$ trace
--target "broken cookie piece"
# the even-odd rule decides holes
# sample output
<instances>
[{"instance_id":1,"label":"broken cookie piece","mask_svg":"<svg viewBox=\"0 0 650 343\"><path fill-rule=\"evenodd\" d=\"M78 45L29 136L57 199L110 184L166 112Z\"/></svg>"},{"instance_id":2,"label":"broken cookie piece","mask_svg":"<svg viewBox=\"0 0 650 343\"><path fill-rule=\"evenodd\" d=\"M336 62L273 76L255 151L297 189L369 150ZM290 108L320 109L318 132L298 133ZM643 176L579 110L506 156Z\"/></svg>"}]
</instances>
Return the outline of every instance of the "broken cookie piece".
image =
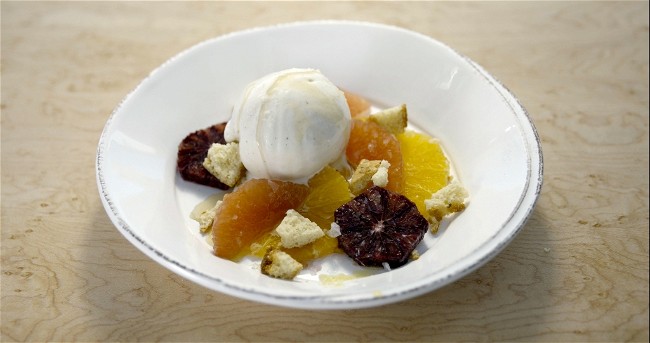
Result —
<instances>
[{"instance_id":1,"label":"broken cookie piece","mask_svg":"<svg viewBox=\"0 0 650 343\"><path fill-rule=\"evenodd\" d=\"M266 275L277 278L289 280L293 279L303 268L303 265L294 259L288 254L282 251L275 249L269 249L262 260L261 265L261 272Z\"/></svg>"},{"instance_id":2,"label":"broken cookie piece","mask_svg":"<svg viewBox=\"0 0 650 343\"><path fill-rule=\"evenodd\" d=\"M386 187L388 183L388 172L390 165L389 161L381 160L379 167L376 172L372 175L371 179L374 185L377 186L382 187Z\"/></svg>"},{"instance_id":3,"label":"broken cookie piece","mask_svg":"<svg viewBox=\"0 0 650 343\"><path fill-rule=\"evenodd\" d=\"M406 105L402 103L402 105L385 109L381 111L374 113L369 116L369 120L378 124L391 133L395 135L403 132L407 125L408 118Z\"/></svg>"},{"instance_id":4,"label":"broken cookie piece","mask_svg":"<svg viewBox=\"0 0 650 343\"><path fill-rule=\"evenodd\" d=\"M457 181L455 180L436 192L428 199L424 201L427 212L430 216L431 228L433 232L437 231L441 221L445 216L465 210L466 204L466 199L469 195L466 189Z\"/></svg>"},{"instance_id":5,"label":"broken cookie piece","mask_svg":"<svg viewBox=\"0 0 650 343\"><path fill-rule=\"evenodd\" d=\"M384 160L369 160L363 159L356 168L349 182L350 184L350 190L353 194L357 195L361 193L371 186L375 185L376 186L385 187L388 183L388 168L390 167L390 163Z\"/></svg>"},{"instance_id":6,"label":"broken cookie piece","mask_svg":"<svg viewBox=\"0 0 650 343\"><path fill-rule=\"evenodd\" d=\"M239 153L239 145L235 142L229 142L231 143L223 144L215 143L211 145L203 162L203 166L213 175L222 182L230 187L234 187L244 174L245 169L241 161Z\"/></svg>"},{"instance_id":7,"label":"broken cookie piece","mask_svg":"<svg viewBox=\"0 0 650 343\"><path fill-rule=\"evenodd\" d=\"M324 232L317 224L306 218L296 211L292 209L287 211L286 215L275 231L280 236L282 247L289 248L300 247L310 243L324 236Z\"/></svg>"},{"instance_id":8,"label":"broken cookie piece","mask_svg":"<svg viewBox=\"0 0 650 343\"><path fill-rule=\"evenodd\" d=\"M199 224L200 229L201 233L206 233L211 230L216 213L222 202L220 199L214 206L201 212L195 219Z\"/></svg>"}]
</instances>

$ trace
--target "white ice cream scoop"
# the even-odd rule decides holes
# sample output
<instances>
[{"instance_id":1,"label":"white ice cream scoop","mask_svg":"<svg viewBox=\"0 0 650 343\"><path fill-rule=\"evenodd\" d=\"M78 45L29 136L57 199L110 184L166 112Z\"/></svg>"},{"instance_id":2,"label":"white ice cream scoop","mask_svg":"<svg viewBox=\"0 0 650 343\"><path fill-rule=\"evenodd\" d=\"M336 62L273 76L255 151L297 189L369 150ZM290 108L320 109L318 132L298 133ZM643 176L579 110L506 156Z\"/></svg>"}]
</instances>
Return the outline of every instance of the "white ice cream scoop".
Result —
<instances>
[{"instance_id":1,"label":"white ice cream scoop","mask_svg":"<svg viewBox=\"0 0 650 343\"><path fill-rule=\"evenodd\" d=\"M233 107L232 116L225 129L225 138L228 142L239 141L241 159L251 178L276 179L303 183L327 165L339 160L343 155L349 138L350 128L350 112L343 93L316 69L289 69L267 75L249 84Z\"/></svg>"}]
</instances>

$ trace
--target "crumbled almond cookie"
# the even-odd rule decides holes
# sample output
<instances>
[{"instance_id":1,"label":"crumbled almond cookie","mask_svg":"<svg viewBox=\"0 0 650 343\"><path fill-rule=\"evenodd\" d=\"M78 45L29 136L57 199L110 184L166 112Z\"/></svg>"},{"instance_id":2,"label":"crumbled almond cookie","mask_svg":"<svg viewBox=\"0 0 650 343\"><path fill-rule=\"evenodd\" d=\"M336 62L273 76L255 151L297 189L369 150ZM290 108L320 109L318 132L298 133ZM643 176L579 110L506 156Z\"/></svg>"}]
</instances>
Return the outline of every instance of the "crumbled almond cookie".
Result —
<instances>
[{"instance_id":1,"label":"crumbled almond cookie","mask_svg":"<svg viewBox=\"0 0 650 343\"><path fill-rule=\"evenodd\" d=\"M203 211L199 214L196 220L199 224L201 233L205 233L211 230L216 213L222 202L220 199L213 207Z\"/></svg>"},{"instance_id":2,"label":"crumbled almond cookie","mask_svg":"<svg viewBox=\"0 0 650 343\"><path fill-rule=\"evenodd\" d=\"M374 113L369 116L369 120L378 124L388 131L393 134L398 134L403 132L407 125L408 118L406 105L402 103L402 105L390 108Z\"/></svg>"},{"instance_id":3,"label":"crumbled almond cookie","mask_svg":"<svg viewBox=\"0 0 650 343\"><path fill-rule=\"evenodd\" d=\"M296 211L290 208L287 212L283 220L275 230L280 237L282 246L288 248L299 247L310 243L319 238L324 236L324 232L317 224L306 218Z\"/></svg>"},{"instance_id":4,"label":"crumbled almond cookie","mask_svg":"<svg viewBox=\"0 0 650 343\"><path fill-rule=\"evenodd\" d=\"M385 160L381 160L380 164L376 172L371 177L372 181L375 186L386 187L388 183L388 170L390 166L389 162Z\"/></svg>"},{"instance_id":5,"label":"crumbled almond cookie","mask_svg":"<svg viewBox=\"0 0 650 343\"><path fill-rule=\"evenodd\" d=\"M372 178L378 170L381 164L381 160L370 160L362 159L359 164L355 170L349 182L350 186L350 190L353 194L357 195L361 193L370 186L370 182L372 181Z\"/></svg>"},{"instance_id":6,"label":"crumbled almond cookie","mask_svg":"<svg viewBox=\"0 0 650 343\"><path fill-rule=\"evenodd\" d=\"M261 272L266 275L277 278L291 280L303 269L303 265L294 259L288 254L280 250L274 249L269 249L262 260L261 265Z\"/></svg>"},{"instance_id":7,"label":"crumbled almond cookie","mask_svg":"<svg viewBox=\"0 0 650 343\"><path fill-rule=\"evenodd\" d=\"M469 195L466 189L457 181L455 180L433 194L430 199L425 200L425 206L427 211L430 216L431 230L436 232L443 218L448 215L465 210L466 204L466 199Z\"/></svg>"},{"instance_id":8,"label":"crumbled almond cookie","mask_svg":"<svg viewBox=\"0 0 650 343\"><path fill-rule=\"evenodd\" d=\"M225 184L232 187L236 185L243 175L245 170L239 155L239 145L235 142L230 142L232 143L222 144L216 143L212 144L202 165L213 175Z\"/></svg>"}]
</instances>

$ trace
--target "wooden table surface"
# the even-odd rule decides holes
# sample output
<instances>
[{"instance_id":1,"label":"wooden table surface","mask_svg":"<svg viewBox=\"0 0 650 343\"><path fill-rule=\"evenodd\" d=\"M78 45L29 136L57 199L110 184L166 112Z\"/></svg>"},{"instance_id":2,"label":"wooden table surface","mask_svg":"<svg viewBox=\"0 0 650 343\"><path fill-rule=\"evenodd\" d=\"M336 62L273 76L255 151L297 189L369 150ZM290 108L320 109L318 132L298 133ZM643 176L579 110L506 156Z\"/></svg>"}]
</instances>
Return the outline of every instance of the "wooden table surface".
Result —
<instances>
[{"instance_id":1,"label":"wooden table surface","mask_svg":"<svg viewBox=\"0 0 650 343\"><path fill-rule=\"evenodd\" d=\"M355 2L316 3L310 2L2 2L2 120L1 341L9 341L421 341L649 341L648 160L648 2L443 2L377 3ZM404 302L371 309L336 311L303 311L254 303L214 292L183 279L144 256L122 236L110 222L99 200L94 171L96 147L101 131L113 108L153 69L178 52L208 38L250 27L307 19L355 19L399 25L440 39L485 67L519 97L539 130L545 159L545 182L537 207L525 228L501 254L473 273L437 291Z\"/></svg>"}]
</instances>

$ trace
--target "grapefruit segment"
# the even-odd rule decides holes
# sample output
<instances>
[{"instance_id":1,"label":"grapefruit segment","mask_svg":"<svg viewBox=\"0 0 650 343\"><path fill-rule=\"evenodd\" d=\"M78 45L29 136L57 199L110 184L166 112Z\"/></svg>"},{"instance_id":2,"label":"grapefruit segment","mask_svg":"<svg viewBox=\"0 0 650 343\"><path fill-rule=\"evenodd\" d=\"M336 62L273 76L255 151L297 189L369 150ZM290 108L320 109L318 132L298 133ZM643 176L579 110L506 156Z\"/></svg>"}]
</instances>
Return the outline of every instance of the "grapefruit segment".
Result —
<instances>
[{"instance_id":1,"label":"grapefruit segment","mask_svg":"<svg viewBox=\"0 0 650 343\"><path fill-rule=\"evenodd\" d=\"M366 99L356 94L344 90L344 95L348 104L352 118L366 116L370 113L371 105Z\"/></svg>"},{"instance_id":2,"label":"grapefruit segment","mask_svg":"<svg viewBox=\"0 0 650 343\"><path fill-rule=\"evenodd\" d=\"M295 208L303 202L309 191L307 186L289 182L261 179L251 179L242 184L231 193L224 196L222 204L218 210L212 227L214 246L214 252L216 256L233 260L239 258L242 252L246 251L255 240L274 229L281 221L289 209Z\"/></svg>"},{"instance_id":3,"label":"grapefruit segment","mask_svg":"<svg viewBox=\"0 0 650 343\"><path fill-rule=\"evenodd\" d=\"M350 138L346 150L346 156L350 164L355 168L363 159L372 160L385 160L390 163L388 182L386 188L394 192L400 192L402 185L402 156L400 148L400 144L396 137L376 123L353 118L352 122Z\"/></svg>"}]
</instances>

